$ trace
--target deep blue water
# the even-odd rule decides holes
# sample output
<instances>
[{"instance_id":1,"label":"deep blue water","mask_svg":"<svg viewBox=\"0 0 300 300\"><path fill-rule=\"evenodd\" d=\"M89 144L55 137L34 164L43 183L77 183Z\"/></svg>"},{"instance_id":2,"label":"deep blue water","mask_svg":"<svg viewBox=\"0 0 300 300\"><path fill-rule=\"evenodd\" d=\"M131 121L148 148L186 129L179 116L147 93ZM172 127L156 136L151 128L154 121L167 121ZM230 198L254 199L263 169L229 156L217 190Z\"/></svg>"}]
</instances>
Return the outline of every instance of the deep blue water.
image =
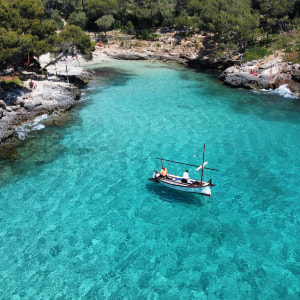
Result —
<instances>
[{"instance_id":1,"label":"deep blue water","mask_svg":"<svg viewBox=\"0 0 300 300\"><path fill-rule=\"evenodd\" d=\"M115 62L102 64L78 106L62 118L51 117L46 120L44 129L31 131L20 147L11 151L0 160L0 295L1 299L300 299L300 155L300 101L273 93L259 93L226 87L212 74L193 71L180 66L146 62ZM159 157L201 165L204 142L206 146L207 167L218 168L219 172L206 170L204 176L216 183L211 198L174 191L147 180L160 165ZM181 174L186 167L166 162L169 172ZM200 178L193 168L189 168L191 177Z\"/></svg>"}]
</instances>

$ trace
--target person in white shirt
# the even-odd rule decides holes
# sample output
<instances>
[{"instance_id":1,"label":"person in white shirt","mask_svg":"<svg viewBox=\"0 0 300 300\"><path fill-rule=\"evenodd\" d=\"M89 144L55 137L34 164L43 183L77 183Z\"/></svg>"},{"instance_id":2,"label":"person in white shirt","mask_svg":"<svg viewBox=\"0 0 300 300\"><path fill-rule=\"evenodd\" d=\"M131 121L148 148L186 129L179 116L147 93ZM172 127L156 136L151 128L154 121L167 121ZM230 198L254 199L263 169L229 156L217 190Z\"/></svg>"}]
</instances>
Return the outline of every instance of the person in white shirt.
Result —
<instances>
[{"instance_id":1,"label":"person in white shirt","mask_svg":"<svg viewBox=\"0 0 300 300\"><path fill-rule=\"evenodd\" d=\"M190 180L189 174L187 169L183 174L182 182L185 183L189 182L188 181L189 178Z\"/></svg>"},{"instance_id":2,"label":"person in white shirt","mask_svg":"<svg viewBox=\"0 0 300 300\"><path fill-rule=\"evenodd\" d=\"M183 178L188 179L190 179L189 174L187 169L183 174Z\"/></svg>"}]
</instances>

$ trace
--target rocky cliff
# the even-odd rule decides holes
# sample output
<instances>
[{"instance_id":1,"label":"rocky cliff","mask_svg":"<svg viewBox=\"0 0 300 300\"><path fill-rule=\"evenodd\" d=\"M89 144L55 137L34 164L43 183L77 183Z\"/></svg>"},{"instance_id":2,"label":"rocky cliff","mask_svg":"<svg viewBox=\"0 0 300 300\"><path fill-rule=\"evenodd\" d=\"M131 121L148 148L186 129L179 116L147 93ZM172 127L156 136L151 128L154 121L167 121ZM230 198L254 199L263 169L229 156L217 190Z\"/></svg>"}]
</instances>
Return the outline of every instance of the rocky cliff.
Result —
<instances>
[{"instance_id":1,"label":"rocky cliff","mask_svg":"<svg viewBox=\"0 0 300 300\"><path fill-rule=\"evenodd\" d=\"M220 78L227 84L237 87L243 87L256 90L263 89L276 89L285 84L295 96L300 97L300 64L292 64L284 61L282 55L273 55L262 59L249 62L240 65L235 65L228 68L221 74Z\"/></svg>"}]
</instances>

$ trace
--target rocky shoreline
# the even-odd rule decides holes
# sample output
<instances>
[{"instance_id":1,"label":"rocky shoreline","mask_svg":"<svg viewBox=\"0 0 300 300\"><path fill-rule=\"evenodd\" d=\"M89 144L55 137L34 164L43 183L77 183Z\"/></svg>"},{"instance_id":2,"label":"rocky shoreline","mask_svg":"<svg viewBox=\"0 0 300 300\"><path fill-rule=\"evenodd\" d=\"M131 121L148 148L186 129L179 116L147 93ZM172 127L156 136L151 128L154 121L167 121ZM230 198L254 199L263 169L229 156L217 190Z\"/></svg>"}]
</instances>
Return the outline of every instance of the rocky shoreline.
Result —
<instances>
[{"instance_id":1,"label":"rocky shoreline","mask_svg":"<svg viewBox=\"0 0 300 300\"><path fill-rule=\"evenodd\" d=\"M35 118L44 114L61 114L73 107L80 98L81 94L80 88L87 84L93 76L92 72L70 63L66 72L65 62L59 62L47 70L47 77L33 73L19 72L19 77L24 80L22 88L13 82L4 88L0 86L0 143L9 142L9 138L16 134L16 128L22 124L30 122ZM48 59L43 62L41 59L41 65L46 64ZM30 87L32 81L35 87Z\"/></svg>"},{"instance_id":2,"label":"rocky shoreline","mask_svg":"<svg viewBox=\"0 0 300 300\"><path fill-rule=\"evenodd\" d=\"M0 100L0 142L2 142L15 134L16 127L22 124L32 121L34 118L43 114L60 113L64 112L74 106L76 100L80 99L80 90L76 86L62 82L41 81L35 82L38 86L32 91L29 86L30 81L29 80L24 83L24 86L21 90L10 93L11 103L7 104L2 100Z\"/></svg>"},{"instance_id":3,"label":"rocky shoreline","mask_svg":"<svg viewBox=\"0 0 300 300\"><path fill-rule=\"evenodd\" d=\"M103 57L108 57L113 59L128 60L144 60L170 62L175 62L196 69L205 69L210 68L220 70L220 79L226 84L235 87L242 87L248 89L258 90L265 89L276 89L283 85L287 87L293 96L300 98L300 64L292 64L284 60L284 53L278 51L273 54L262 59L241 64L241 54L233 52L228 54L227 58L217 58L215 51L215 46L211 41L210 36L196 35L192 37L186 38L176 34L161 35L158 41L160 46L158 48L156 42L128 40L126 44L121 44L114 41L102 47L97 46L94 55L94 62Z\"/></svg>"},{"instance_id":4,"label":"rocky shoreline","mask_svg":"<svg viewBox=\"0 0 300 300\"><path fill-rule=\"evenodd\" d=\"M236 87L242 87L255 90L268 89L276 89L283 85L287 87L295 97L300 97L300 64L293 64L285 62L281 56L272 55L263 59L249 62L239 65L235 65L228 68L221 74L220 79L224 81L227 84Z\"/></svg>"},{"instance_id":5,"label":"rocky shoreline","mask_svg":"<svg viewBox=\"0 0 300 300\"><path fill-rule=\"evenodd\" d=\"M125 44L111 40L104 46L97 45L91 61L86 61L82 56L68 57L60 60L53 64L49 64L51 59L49 54L41 56L39 62L41 67L47 69L47 77L33 73L19 72L19 76L24 82L23 88L17 88L17 84L6 90L0 87L0 145L14 135L18 126L31 121L42 114L63 113L75 105L81 94L80 88L87 84L93 76L92 72L85 68L89 65L101 63L108 60L143 60L173 62L197 69L212 68L223 70L220 76L224 83L232 86L258 90L263 89L276 89L284 84L296 97L300 97L300 65L285 62L282 53L278 53L260 60L240 64L240 54L234 52L226 59L217 59L207 36L194 36L190 39L175 35L161 35L158 48L158 42L127 40ZM29 86L32 78L37 86L33 89ZM2 75L8 76L5 71Z\"/></svg>"}]
</instances>

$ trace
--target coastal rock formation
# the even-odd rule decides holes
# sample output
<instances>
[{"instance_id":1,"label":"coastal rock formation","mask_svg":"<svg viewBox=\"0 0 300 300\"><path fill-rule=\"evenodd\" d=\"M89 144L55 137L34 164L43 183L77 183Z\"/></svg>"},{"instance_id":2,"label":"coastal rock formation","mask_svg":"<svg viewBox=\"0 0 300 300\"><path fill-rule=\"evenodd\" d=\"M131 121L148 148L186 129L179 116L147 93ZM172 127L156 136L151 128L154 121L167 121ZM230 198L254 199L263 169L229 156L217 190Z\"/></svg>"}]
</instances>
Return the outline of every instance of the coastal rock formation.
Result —
<instances>
[{"instance_id":1,"label":"coastal rock formation","mask_svg":"<svg viewBox=\"0 0 300 300\"><path fill-rule=\"evenodd\" d=\"M45 114L50 114L54 112L59 113L64 112L74 106L77 100L80 98L81 92L79 88L87 84L93 77L93 72L85 69L81 65L82 57L69 57L51 62L52 59L49 53L40 57L40 66L46 70L48 74L42 75L37 74L34 72L27 72L20 69L17 74L21 80L24 80L24 85L21 87L14 83L6 84L0 87L0 144L15 133L15 129L20 125L31 121L36 117ZM33 78L35 87L33 88L29 85ZM10 69L9 75L14 75Z\"/></svg>"},{"instance_id":2,"label":"coastal rock formation","mask_svg":"<svg viewBox=\"0 0 300 300\"><path fill-rule=\"evenodd\" d=\"M68 83L51 81L38 81L36 88L32 89L29 87L30 81L26 81L23 88L17 93L15 92L0 93L0 103L1 110L0 115L0 143L2 142L15 133L16 127L22 124L34 119L34 118L43 114L50 114L54 112L59 113L63 112L71 108L80 97L81 92L78 87Z\"/></svg>"},{"instance_id":3,"label":"coastal rock formation","mask_svg":"<svg viewBox=\"0 0 300 300\"><path fill-rule=\"evenodd\" d=\"M260 60L257 60L245 63L240 66L235 65L228 68L221 74L220 78L227 84L237 87L243 87L256 90L263 89L274 89L278 88L282 85L286 85L294 95L300 97L300 68L299 64L293 64L283 61L283 57L274 55Z\"/></svg>"},{"instance_id":4,"label":"coastal rock formation","mask_svg":"<svg viewBox=\"0 0 300 300\"><path fill-rule=\"evenodd\" d=\"M105 45L96 45L96 49L93 54L93 60L88 62L81 56L52 58L49 54L40 56L39 63L42 69L47 70L46 74L40 75L33 72L19 70L20 80L26 80L22 90L14 82L4 90L0 87L0 143L15 133L15 128L21 124L32 120L36 117L45 113L62 112L72 107L80 96L80 91L78 87L82 87L90 81L93 76L93 72L84 68L85 65L100 63L109 59L136 60L154 60L179 63L194 68L216 68L224 70L220 77L227 84L234 86L252 89L274 89L286 84L292 93L300 97L300 65L285 62L282 55L277 54L263 59L237 65L241 58L241 53L228 53L227 58L218 58L215 54L215 45L212 38L208 35L197 34L192 37L187 37L184 33L172 32L165 34L161 34L157 41L140 41L129 39L118 40L112 39ZM38 87L32 90L29 86L30 79L34 79ZM10 69L0 72L4 76L10 76L14 71Z\"/></svg>"},{"instance_id":5,"label":"coastal rock formation","mask_svg":"<svg viewBox=\"0 0 300 300\"><path fill-rule=\"evenodd\" d=\"M138 40L131 36L111 31L113 32L108 33L108 39L107 44L97 44L94 54L94 60L101 54L114 59L131 60L157 60L167 62L174 62L186 65L193 68L211 68L224 69L241 60L241 54L234 51L232 53L228 53L227 57L217 57L216 52L217 46L212 34L203 33L199 32L192 35L187 34L184 30L180 31L171 30L166 32L157 31L157 37L153 40Z\"/></svg>"},{"instance_id":6,"label":"coastal rock formation","mask_svg":"<svg viewBox=\"0 0 300 300\"><path fill-rule=\"evenodd\" d=\"M295 81L300 83L300 64L295 64L294 66L294 70L292 76L293 80L295 80Z\"/></svg>"},{"instance_id":7,"label":"coastal rock formation","mask_svg":"<svg viewBox=\"0 0 300 300\"><path fill-rule=\"evenodd\" d=\"M124 60L157 60L167 62L167 61L171 62L175 62L183 64L186 64L187 61L186 58L181 57L178 53L167 52L150 51L152 50L140 49L139 51L135 50L125 50L121 49L120 51L110 50L105 50L105 55L113 59Z\"/></svg>"},{"instance_id":8,"label":"coastal rock formation","mask_svg":"<svg viewBox=\"0 0 300 300\"><path fill-rule=\"evenodd\" d=\"M260 89L275 89L285 84L293 94L299 97L300 93L300 73L299 64L292 64L288 63L283 60L283 53L278 52L273 55L261 60L252 61L239 65L242 58L242 54L236 51L229 51L221 57L216 54L217 46L215 41L213 35L202 33L197 33L191 36L186 35L185 32L170 31L165 33L159 33L158 38L154 41L144 41L136 40L129 36L123 36L117 33L116 37L112 31L111 38L106 45L98 46L97 44L94 54L95 61L102 55L113 59L138 60L155 60L180 63L193 68L199 69L210 68L224 70L219 78L226 83L233 86L259 90Z\"/></svg>"}]
</instances>

